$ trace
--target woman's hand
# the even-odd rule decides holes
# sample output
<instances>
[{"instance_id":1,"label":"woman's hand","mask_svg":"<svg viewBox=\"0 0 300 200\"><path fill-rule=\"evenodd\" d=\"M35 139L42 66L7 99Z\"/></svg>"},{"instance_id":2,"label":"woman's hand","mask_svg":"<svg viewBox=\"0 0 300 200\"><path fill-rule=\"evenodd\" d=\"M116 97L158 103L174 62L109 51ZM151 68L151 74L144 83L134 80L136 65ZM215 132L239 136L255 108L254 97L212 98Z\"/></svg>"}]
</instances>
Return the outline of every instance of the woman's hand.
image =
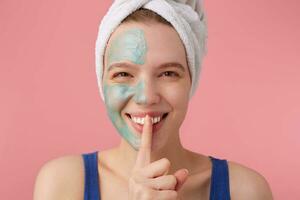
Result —
<instances>
[{"instance_id":1,"label":"woman's hand","mask_svg":"<svg viewBox=\"0 0 300 200\"><path fill-rule=\"evenodd\" d=\"M136 162L131 175L129 179L129 200L179 200L178 193L179 190L186 180L188 176L188 171L185 169L181 169L177 171L172 175L167 175L170 167L170 162L167 158L163 158L154 162L150 163L151 150L152 138L152 123L150 117L147 115L145 119L141 141L141 145L138 153Z\"/></svg>"}]
</instances>

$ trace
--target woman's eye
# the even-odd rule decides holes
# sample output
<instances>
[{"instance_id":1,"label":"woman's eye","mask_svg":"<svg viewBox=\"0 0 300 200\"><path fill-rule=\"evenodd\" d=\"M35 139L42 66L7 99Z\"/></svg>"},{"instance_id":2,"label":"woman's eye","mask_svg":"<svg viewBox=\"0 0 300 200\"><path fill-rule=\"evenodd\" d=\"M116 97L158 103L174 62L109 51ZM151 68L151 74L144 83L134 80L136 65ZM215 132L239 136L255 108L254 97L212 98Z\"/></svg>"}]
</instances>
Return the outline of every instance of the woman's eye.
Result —
<instances>
[{"instance_id":1,"label":"woman's eye","mask_svg":"<svg viewBox=\"0 0 300 200\"><path fill-rule=\"evenodd\" d=\"M166 71L161 74L164 76L175 77L179 76L179 74L173 71Z\"/></svg>"},{"instance_id":2,"label":"woman's eye","mask_svg":"<svg viewBox=\"0 0 300 200\"><path fill-rule=\"evenodd\" d=\"M125 77L132 76L126 72L120 72L115 74L114 73L113 78L118 77Z\"/></svg>"}]
</instances>

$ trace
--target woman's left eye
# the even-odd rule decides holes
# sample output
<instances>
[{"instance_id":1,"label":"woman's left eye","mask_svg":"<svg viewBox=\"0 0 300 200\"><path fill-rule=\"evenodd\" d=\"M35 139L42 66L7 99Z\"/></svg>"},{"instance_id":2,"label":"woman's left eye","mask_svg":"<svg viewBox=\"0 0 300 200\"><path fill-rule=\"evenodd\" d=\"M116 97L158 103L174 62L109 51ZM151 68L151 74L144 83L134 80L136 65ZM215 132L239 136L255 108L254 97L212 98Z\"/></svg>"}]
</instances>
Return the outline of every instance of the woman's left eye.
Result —
<instances>
[{"instance_id":1,"label":"woman's left eye","mask_svg":"<svg viewBox=\"0 0 300 200\"><path fill-rule=\"evenodd\" d=\"M168 76L173 77L171 76L175 77L174 76L176 77L180 75L179 74L173 71L166 71L161 74L164 76Z\"/></svg>"}]
</instances>

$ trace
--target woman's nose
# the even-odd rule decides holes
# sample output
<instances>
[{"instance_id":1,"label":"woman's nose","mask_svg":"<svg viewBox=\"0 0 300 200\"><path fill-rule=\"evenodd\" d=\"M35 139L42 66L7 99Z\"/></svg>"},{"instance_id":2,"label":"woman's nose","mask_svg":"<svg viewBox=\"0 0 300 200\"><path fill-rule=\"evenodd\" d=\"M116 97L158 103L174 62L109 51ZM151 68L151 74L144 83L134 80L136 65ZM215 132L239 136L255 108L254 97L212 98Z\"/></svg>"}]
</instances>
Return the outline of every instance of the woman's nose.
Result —
<instances>
[{"instance_id":1,"label":"woman's nose","mask_svg":"<svg viewBox=\"0 0 300 200\"><path fill-rule=\"evenodd\" d=\"M159 103L160 99L160 97L158 89L156 88L156 84L150 81L141 81L137 86L134 98L134 100L137 104L142 105L150 105Z\"/></svg>"}]
</instances>

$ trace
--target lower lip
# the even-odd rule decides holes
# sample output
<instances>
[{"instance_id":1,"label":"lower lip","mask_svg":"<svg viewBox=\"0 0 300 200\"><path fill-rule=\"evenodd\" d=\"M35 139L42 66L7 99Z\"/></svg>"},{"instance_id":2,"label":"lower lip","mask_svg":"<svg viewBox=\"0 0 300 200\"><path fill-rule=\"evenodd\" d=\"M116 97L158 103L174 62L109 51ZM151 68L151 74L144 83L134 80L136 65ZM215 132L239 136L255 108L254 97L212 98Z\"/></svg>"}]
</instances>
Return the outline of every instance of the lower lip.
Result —
<instances>
[{"instance_id":1,"label":"lower lip","mask_svg":"<svg viewBox=\"0 0 300 200\"><path fill-rule=\"evenodd\" d=\"M127 116L126 116L129 120L131 123L131 124L138 133L142 134L143 130L143 125L135 123ZM162 120L155 124L153 126L152 132L154 133L158 132L161 127L163 124L167 116L166 117L162 119Z\"/></svg>"}]
</instances>

